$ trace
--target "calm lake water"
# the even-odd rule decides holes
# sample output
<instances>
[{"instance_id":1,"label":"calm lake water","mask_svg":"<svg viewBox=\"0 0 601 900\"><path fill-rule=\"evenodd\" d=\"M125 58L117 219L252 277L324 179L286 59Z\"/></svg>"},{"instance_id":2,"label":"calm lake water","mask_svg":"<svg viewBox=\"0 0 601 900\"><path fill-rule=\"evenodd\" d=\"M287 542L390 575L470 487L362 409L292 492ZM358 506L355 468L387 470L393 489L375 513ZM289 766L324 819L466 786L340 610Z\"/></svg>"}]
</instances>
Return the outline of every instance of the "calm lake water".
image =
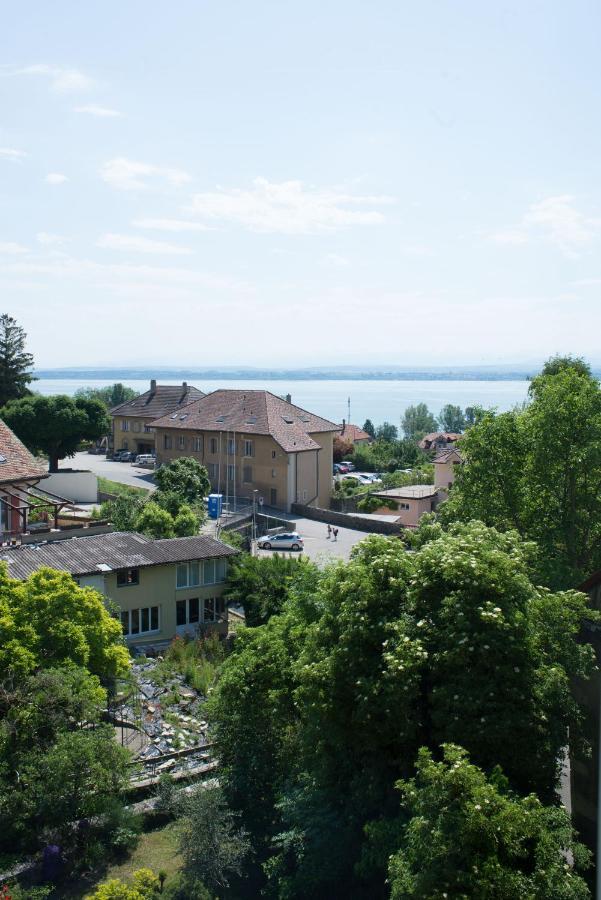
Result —
<instances>
[{"instance_id":1,"label":"calm lake water","mask_svg":"<svg viewBox=\"0 0 601 900\"><path fill-rule=\"evenodd\" d=\"M510 409L526 399L528 384L526 380L507 381L405 380L270 380L206 380L199 383L189 377L187 381L206 393L221 388L257 390L266 389L278 395L291 394L293 403L314 413L336 422L348 419L348 397L351 403L350 421L361 426L367 417L377 425L385 420L398 425L407 406L424 401L434 414L438 414L443 406L449 403L458 405L462 408L472 405L497 408L501 411ZM100 388L112 384L114 380L41 379L34 384L34 389L45 395L63 394L72 395L80 387ZM149 389L149 380L124 380L123 383L141 393ZM179 384L178 380L159 379L161 384Z\"/></svg>"}]
</instances>

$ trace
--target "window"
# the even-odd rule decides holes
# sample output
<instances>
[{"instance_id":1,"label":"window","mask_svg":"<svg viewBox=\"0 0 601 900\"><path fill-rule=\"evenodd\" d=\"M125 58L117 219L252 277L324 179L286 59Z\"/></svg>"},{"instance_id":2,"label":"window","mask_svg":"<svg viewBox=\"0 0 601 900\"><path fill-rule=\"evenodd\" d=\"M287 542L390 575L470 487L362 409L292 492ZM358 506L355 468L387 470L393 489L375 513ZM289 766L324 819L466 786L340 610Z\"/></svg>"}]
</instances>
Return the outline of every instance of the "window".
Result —
<instances>
[{"instance_id":1,"label":"window","mask_svg":"<svg viewBox=\"0 0 601 900\"><path fill-rule=\"evenodd\" d=\"M215 560L206 560L203 564L203 585L211 584L215 584Z\"/></svg>"},{"instance_id":2,"label":"window","mask_svg":"<svg viewBox=\"0 0 601 900\"><path fill-rule=\"evenodd\" d=\"M210 453L212 454L216 454L217 452L217 439L213 437L211 438L210 439Z\"/></svg>"},{"instance_id":3,"label":"window","mask_svg":"<svg viewBox=\"0 0 601 900\"><path fill-rule=\"evenodd\" d=\"M190 624L195 624L199 622L200 613L199 598L191 598L176 601L176 626L184 626Z\"/></svg>"},{"instance_id":4,"label":"window","mask_svg":"<svg viewBox=\"0 0 601 900\"><path fill-rule=\"evenodd\" d=\"M236 466L232 464L228 464L227 469L227 477L229 481L235 481L236 475Z\"/></svg>"},{"instance_id":5,"label":"window","mask_svg":"<svg viewBox=\"0 0 601 900\"><path fill-rule=\"evenodd\" d=\"M117 586L121 587L139 584L139 570L136 568L131 568L117 573Z\"/></svg>"},{"instance_id":6,"label":"window","mask_svg":"<svg viewBox=\"0 0 601 900\"><path fill-rule=\"evenodd\" d=\"M275 459L276 457L276 451L274 450L272 450L272 459Z\"/></svg>"},{"instance_id":7,"label":"window","mask_svg":"<svg viewBox=\"0 0 601 900\"><path fill-rule=\"evenodd\" d=\"M276 469L272 469L271 472L271 476L272 478L276 478L277 477L277 473Z\"/></svg>"},{"instance_id":8,"label":"window","mask_svg":"<svg viewBox=\"0 0 601 900\"><path fill-rule=\"evenodd\" d=\"M178 446L180 450L184 450L186 446L186 439L184 435L180 435L178 441Z\"/></svg>"},{"instance_id":9,"label":"window","mask_svg":"<svg viewBox=\"0 0 601 900\"><path fill-rule=\"evenodd\" d=\"M270 505L272 506L276 506L277 504L277 489L271 487L270 492Z\"/></svg>"},{"instance_id":10,"label":"window","mask_svg":"<svg viewBox=\"0 0 601 900\"><path fill-rule=\"evenodd\" d=\"M213 463L209 463L208 466L208 471L209 477L212 481L216 480L217 476L218 469L217 464Z\"/></svg>"},{"instance_id":11,"label":"window","mask_svg":"<svg viewBox=\"0 0 601 900\"><path fill-rule=\"evenodd\" d=\"M194 451L197 452L202 452L202 437L198 437L194 438Z\"/></svg>"},{"instance_id":12,"label":"window","mask_svg":"<svg viewBox=\"0 0 601 900\"><path fill-rule=\"evenodd\" d=\"M400 502L398 505L398 508L404 510L408 510L410 509L410 505L407 503Z\"/></svg>"},{"instance_id":13,"label":"window","mask_svg":"<svg viewBox=\"0 0 601 900\"><path fill-rule=\"evenodd\" d=\"M230 455L235 455L235 440L233 439L227 439L227 454Z\"/></svg>"},{"instance_id":14,"label":"window","mask_svg":"<svg viewBox=\"0 0 601 900\"><path fill-rule=\"evenodd\" d=\"M252 440L244 440L244 457L254 457L254 444Z\"/></svg>"},{"instance_id":15,"label":"window","mask_svg":"<svg viewBox=\"0 0 601 900\"><path fill-rule=\"evenodd\" d=\"M131 616L130 623L130 632L132 635L139 634L140 629L139 628L139 609L135 609L130 611Z\"/></svg>"},{"instance_id":16,"label":"window","mask_svg":"<svg viewBox=\"0 0 601 900\"><path fill-rule=\"evenodd\" d=\"M125 432L129 431L129 421L127 420L122 420L121 423L121 431Z\"/></svg>"},{"instance_id":17,"label":"window","mask_svg":"<svg viewBox=\"0 0 601 900\"><path fill-rule=\"evenodd\" d=\"M164 434L164 449L172 449L172 437L168 435Z\"/></svg>"},{"instance_id":18,"label":"window","mask_svg":"<svg viewBox=\"0 0 601 900\"><path fill-rule=\"evenodd\" d=\"M151 433L152 431L151 427L148 425L144 425L144 433Z\"/></svg>"},{"instance_id":19,"label":"window","mask_svg":"<svg viewBox=\"0 0 601 900\"><path fill-rule=\"evenodd\" d=\"M176 587L179 589L198 586L200 583L200 563L197 561L179 563L176 570Z\"/></svg>"},{"instance_id":20,"label":"window","mask_svg":"<svg viewBox=\"0 0 601 900\"><path fill-rule=\"evenodd\" d=\"M212 597L203 599L203 622L216 622L224 613L224 601L222 597Z\"/></svg>"},{"instance_id":21,"label":"window","mask_svg":"<svg viewBox=\"0 0 601 900\"><path fill-rule=\"evenodd\" d=\"M138 421L134 421L132 425L132 431L137 433L140 432L140 424Z\"/></svg>"},{"instance_id":22,"label":"window","mask_svg":"<svg viewBox=\"0 0 601 900\"><path fill-rule=\"evenodd\" d=\"M252 483L252 466L243 466L243 483Z\"/></svg>"}]
</instances>

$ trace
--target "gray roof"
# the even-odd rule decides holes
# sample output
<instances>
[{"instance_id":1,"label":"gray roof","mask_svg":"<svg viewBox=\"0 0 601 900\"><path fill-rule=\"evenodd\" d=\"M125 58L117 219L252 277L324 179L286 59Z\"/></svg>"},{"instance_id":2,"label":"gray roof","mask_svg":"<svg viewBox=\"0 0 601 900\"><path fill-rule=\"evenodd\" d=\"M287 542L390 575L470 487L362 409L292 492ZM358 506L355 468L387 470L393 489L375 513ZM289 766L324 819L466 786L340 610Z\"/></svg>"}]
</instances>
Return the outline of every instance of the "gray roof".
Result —
<instances>
[{"instance_id":1,"label":"gray roof","mask_svg":"<svg viewBox=\"0 0 601 900\"><path fill-rule=\"evenodd\" d=\"M148 567L188 560L197 560L230 556L239 552L222 542L205 535L159 540L152 540L139 533L113 532L33 545L25 545L0 552L0 560L7 562L9 574L14 578L24 579L41 568L46 567L68 572L75 576L97 574L102 571L107 571L106 566L113 570Z\"/></svg>"},{"instance_id":2,"label":"gray roof","mask_svg":"<svg viewBox=\"0 0 601 900\"><path fill-rule=\"evenodd\" d=\"M437 494L438 488L433 485L412 485L388 489L374 492L374 496L379 497L387 497L393 499L425 499L433 496Z\"/></svg>"},{"instance_id":3,"label":"gray roof","mask_svg":"<svg viewBox=\"0 0 601 900\"><path fill-rule=\"evenodd\" d=\"M206 394L185 382L180 385L153 385L151 389L131 400L112 408L109 413L113 416L139 417L156 419L180 409L194 401L203 398Z\"/></svg>"}]
</instances>

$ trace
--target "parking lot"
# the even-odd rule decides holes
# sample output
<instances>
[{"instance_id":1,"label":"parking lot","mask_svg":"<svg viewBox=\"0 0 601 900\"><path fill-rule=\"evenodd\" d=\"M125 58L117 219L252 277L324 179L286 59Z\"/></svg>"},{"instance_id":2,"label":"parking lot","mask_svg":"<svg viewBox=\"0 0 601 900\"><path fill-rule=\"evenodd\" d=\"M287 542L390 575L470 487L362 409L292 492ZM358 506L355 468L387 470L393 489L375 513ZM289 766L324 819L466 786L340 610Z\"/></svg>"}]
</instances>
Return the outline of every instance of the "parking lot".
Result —
<instances>
[{"instance_id":1,"label":"parking lot","mask_svg":"<svg viewBox=\"0 0 601 900\"><path fill-rule=\"evenodd\" d=\"M60 461L60 469L70 469L89 470L98 476L131 486L144 488L148 490L155 490L155 485L152 470L135 466L128 462L121 462L109 460L103 455L90 454L86 452L75 453L73 458L67 458Z\"/></svg>"},{"instance_id":2,"label":"parking lot","mask_svg":"<svg viewBox=\"0 0 601 900\"><path fill-rule=\"evenodd\" d=\"M299 556L305 556L319 564L325 564L334 560L348 560L353 546L366 537L367 533L345 528L339 528L336 541L333 537L327 538L327 524L308 519L296 519L296 530L302 537L304 541L304 549L302 553L295 553L291 551L284 551L284 555ZM274 554L274 550L258 550L258 556L269 556Z\"/></svg>"}]
</instances>

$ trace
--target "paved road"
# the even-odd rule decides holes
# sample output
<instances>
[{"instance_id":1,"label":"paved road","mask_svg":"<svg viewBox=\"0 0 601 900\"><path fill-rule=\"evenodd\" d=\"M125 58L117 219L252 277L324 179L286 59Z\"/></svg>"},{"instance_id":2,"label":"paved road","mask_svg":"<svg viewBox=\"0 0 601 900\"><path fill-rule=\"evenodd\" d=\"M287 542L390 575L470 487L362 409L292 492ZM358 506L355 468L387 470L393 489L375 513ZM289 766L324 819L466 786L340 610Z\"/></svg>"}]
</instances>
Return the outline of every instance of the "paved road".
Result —
<instances>
[{"instance_id":1,"label":"paved road","mask_svg":"<svg viewBox=\"0 0 601 900\"><path fill-rule=\"evenodd\" d=\"M60 469L79 469L90 470L99 476L131 486L154 490L155 486L151 470L137 467L125 462L118 462L106 459L105 455L98 455L82 452L69 459L65 459L60 462Z\"/></svg>"}]
</instances>

